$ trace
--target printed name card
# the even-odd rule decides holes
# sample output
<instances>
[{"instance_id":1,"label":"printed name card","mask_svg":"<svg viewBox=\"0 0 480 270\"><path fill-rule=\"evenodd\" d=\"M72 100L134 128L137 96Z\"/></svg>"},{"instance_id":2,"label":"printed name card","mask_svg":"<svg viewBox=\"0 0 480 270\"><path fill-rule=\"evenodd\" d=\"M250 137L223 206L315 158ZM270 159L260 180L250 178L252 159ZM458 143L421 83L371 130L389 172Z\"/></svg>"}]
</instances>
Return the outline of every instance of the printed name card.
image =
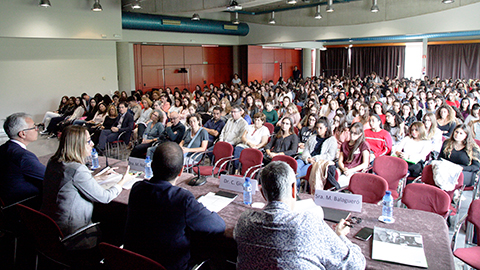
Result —
<instances>
[{"instance_id":1,"label":"printed name card","mask_svg":"<svg viewBox=\"0 0 480 270\"><path fill-rule=\"evenodd\" d=\"M321 190L316 190L314 200L316 204L325 207L342 210L357 212L361 212L362 206L362 195L351 194L336 192Z\"/></svg>"},{"instance_id":2,"label":"printed name card","mask_svg":"<svg viewBox=\"0 0 480 270\"><path fill-rule=\"evenodd\" d=\"M220 181L219 188L222 189L243 193L243 184L245 180L244 177L240 177L228 175L221 175L220 177ZM253 196L258 189L258 184L257 180L251 179L252 189L252 194Z\"/></svg>"},{"instance_id":3,"label":"printed name card","mask_svg":"<svg viewBox=\"0 0 480 270\"><path fill-rule=\"evenodd\" d=\"M129 157L128 162L131 171L136 171L143 172L145 169L145 159L137 158L133 157Z\"/></svg>"}]
</instances>

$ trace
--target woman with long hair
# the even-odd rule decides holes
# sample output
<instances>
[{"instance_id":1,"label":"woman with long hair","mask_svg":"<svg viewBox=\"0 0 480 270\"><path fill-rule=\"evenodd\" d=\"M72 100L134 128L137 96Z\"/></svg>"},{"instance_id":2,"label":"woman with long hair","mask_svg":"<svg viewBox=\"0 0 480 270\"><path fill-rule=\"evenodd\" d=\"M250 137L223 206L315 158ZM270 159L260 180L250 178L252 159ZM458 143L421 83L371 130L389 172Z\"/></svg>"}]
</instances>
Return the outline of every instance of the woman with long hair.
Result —
<instances>
[{"instance_id":1,"label":"woman with long hair","mask_svg":"<svg viewBox=\"0 0 480 270\"><path fill-rule=\"evenodd\" d=\"M350 179L353 174L362 170L368 168L369 162L369 158L370 150L369 146L366 142L363 127L363 125L358 122L351 125L349 132L350 132L350 140L342 143L340 151L338 161L338 165L339 175L338 183L341 187L348 186Z\"/></svg>"},{"instance_id":2,"label":"woman with long hair","mask_svg":"<svg viewBox=\"0 0 480 270\"><path fill-rule=\"evenodd\" d=\"M370 156L370 163L377 157L385 155L390 155L392 147L392 139L390 133L383 129L382 123L380 117L376 114L372 114L369 121L371 128L366 130L365 131L365 138L371 149L373 153Z\"/></svg>"},{"instance_id":3,"label":"woman with long hair","mask_svg":"<svg viewBox=\"0 0 480 270\"><path fill-rule=\"evenodd\" d=\"M264 164L269 164L272 158L278 155L285 155L292 156L297 153L298 145L298 137L294 131L293 121L290 117L286 117L280 121L281 127L279 131L273 136L272 136L271 140L265 147Z\"/></svg>"},{"instance_id":4,"label":"woman with long hair","mask_svg":"<svg viewBox=\"0 0 480 270\"><path fill-rule=\"evenodd\" d=\"M461 113L463 117L463 119L465 119L470 115L471 109L470 102L469 98L468 98L464 97L466 98L461 99L459 110Z\"/></svg>"},{"instance_id":5,"label":"woman with long hair","mask_svg":"<svg viewBox=\"0 0 480 270\"><path fill-rule=\"evenodd\" d=\"M272 100L267 100L267 102L265 104L265 108L263 111L263 113L266 117L266 122L270 123L275 126L277 124L278 120L278 115L276 110L274 110L274 106Z\"/></svg>"},{"instance_id":6,"label":"woman with long hair","mask_svg":"<svg viewBox=\"0 0 480 270\"><path fill-rule=\"evenodd\" d=\"M455 114L454 110L448 105L447 106L446 104L439 107L436 112L437 126L441 131L442 129L443 136L446 138L450 137L456 125L456 121Z\"/></svg>"},{"instance_id":7,"label":"woman with long hair","mask_svg":"<svg viewBox=\"0 0 480 270\"><path fill-rule=\"evenodd\" d=\"M221 119L226 123L231 117L230 113L231 111L231 105L229 101L226 97L225 97L220 100L220 107L222 108Z\"/></svg>"},{"instance_id":8,"label":"woman with long hair","mask_svg":"<svg viewBox=\"0 0 480 270\"><path fill-rule=\"evenodd\" d=\"M107 112L105 117L103 121L100 125L93 126L88 129L90 134L91 134L91 138L95 145L99 144L98 143L101 130L105 129L110 130L116 120L118 113L116 106L114 104L110 104L107 108Z\"/></svg>"},{"instance_id":9,"label":"woman with long hair","mask_svg":"<svg viewBox=\"0 0 480 270\"><path fill-rule=\"evenodd\" d=\"M152 146L155 142L159 140L160 136L164 131L165 129L162 123L162 114L160 110L153 110L151 114L150 118L146 123L147 126L143 134L143 138L139 138L139 144L134 147L131 152L130 156L140 158L144 158L147 151L148 147Z\"/></svg>"},{"instance_id":10,"label":"woman with long hair","mask_svg":"<svg viewBox=\"0 0 480 270\"><path fill-rule=\"evenodd\" d=\"M390 110L385 113L386 117L386 122L384 126L384 129L389 132L392 138L392 145L396 145L397 144L404 138L405 134L405 125L400 115L398 115L395 111L391 110Z\"/></svg>"},{"instance_id":11,"label":"woman with long hair","mask_svg":"<svg viewBox=\"0 0 480 270\"><path fill-rule=\"evenodd\" d=\"M337 113L333 119L333 126L332 124L333 133L337 141L337 146L339 150L344 141L349 141L350 137L349 126L346 120L345 114L339 109Z\"/></svg>"},{"instance_id":12,"label":"woman with long hair","mask_svg":"<svg viewBox=\"0 0 480 270\"><path fill-rule=\"evenodd\" d=\"M422 123L423 121L424 125L426 130L426 134L427 140L431 141L433 155L434 157L438 157L438 155L441 149L441 147L443 143L442 135L443 135L442 131L437 127L437 121L434 113L428 113L423 116Z\"/></svg>"},{"instance_id":13,"label":"woman with long hair","mask_svg":"<svg viewBox=\"0 0 480 270\"><path fill-rule=\"evenodd\" d=\"M43 183L43 200L41 211L53 219L65 236L71 235L80 229L92 223L92 218L94 203L108 203L119 195L122 190L123 185L132 178L127 170L122 179L116 184L110 188L106 189L99 185L97 181L112 173L114 169L111 169L101 176L93 176L89 169L85 164L87 159L91 154L94 145L86 128L81 126L68 126L63 131L57 151L50 159L47 166ZM88 241L91 239L84 239L76 246L80 249L90 249L96 246L96 241Z\"/></svg>"},{"instance_id":14,"label":"woman with long hair","mask_svg":"<svg viewBox=\"0 0 480 270\"><path fill-rule=\"evenodd\" d=\"M143 108L140 116L137 120L136 125L137 125L137 129L138 138L142 138L143 136L144 131L146 128L146 123L150 118L150 116L152 112L152 106L153 104L151 100L145 97L142 100Z\"/></svg>"},{"instance_id":15,"label":"woman with long hair","mask_svg":"<svg viewBox=\"0 0 480 270\"><path fill-rule=\"evenodd\" d=\"M306 124L302 126L302 127L299 131L298 138L299 136L299 150L303 150L305 148L305 144L311 135L315 134L316 132L316 128L317 118L316 114L311 114L306 117L307 120Z\"/></svg>"},{"instance_id":16,"label":"woman with long hair","mask_svg":"<svg viewBox=\"0 0 480 270\"><path fill-rule=\"evenodd\" d=\"M408 129L412 123L416 121L416 117L410 104L408 103L406 103L402 105L402 107L400 115L403 119L404 125L406 129Z\"/></svg>"},{"instance_id":17,"label":"woman with long hair","mask_svg":"<svg viewBox=\"0 0 480 270\"><path fill-rule=\"evenodd\" d=\"M386 119L385 112L385 106L379 101L375 102L374 101L373 108L373 113L379 115L379 116L381 120L382 124L385 124Z\"/></svg>"},{"instance_id":18,"label":"woman with long hair","mask_svg":"<svg viewBox=\"0 0 480 270\"><path fill-rule=\"evenodd\" d=\"M63 96L61 99L58 109L55 111L48 111L46 112L42 121L40 124L41 125L45 126L43 127L48 127L49 124L51 119L55 117L59 117L63 115L65 112L68 106L68 102L69 100L68 96Z\"/></svg>"},{"instance_id":19,"label":"woman with long hair","mask_svg":"<svg viewBox=\"0 0 480 270\"><path fill-rule=\"evenodd\" d=\"M360 122L363 124L364 128L365 129L363 130L370 129L369 118L370 120L369 109L368 104L362 103L358 109L358 114L354 119L352 122L353 123Z\"/></svg>"},{"instance_id":20,"label":"woman with long hair","mask_svg":"<svg viewBox=\"0 0 480 270\"><path fill-rule=\"evenodd\" d=\"M471 130L468 126L462 124L455 127L451 137L443 142L439 157L450 161L463 167L464 181L464 186L469 186L473 185L476 174L480 168L479 157L479 148L473 138Z\"/></svg>"},{"instance_id":21,"label":"woman with long hair","mask_svg":"<svg viewBox=\"0 0 480 270\"><path fill-rule=\"evenodd\" d=\"M392 155L399 157L405 160L408 164L408 169L411 177L418 177L421 173L423 169L423 164L426 159L427 155L431 152L432 148L431 142L427 139L425 127L422 122L413 122L409 128L409 136L405 137L399 144L393 147L392 151Z\"/></svg>"},{"instance_id":22,"label":"woman with long hair","mask_svg":"<svg viewBox=\"0 0 480 270\"><path fill-rule=\"evenodd\" d=\"M307 174L308 169L311 165L317 161L321 160L325 160L332 161L336 158L337 150L337 141L334 136L329 121L325 117L321 117L316 124L316 135L310 137L305 144L305 148L301 156L301 158L297 159L297 184L299 184L299 179Z\"/></svg>"}]
</instances>

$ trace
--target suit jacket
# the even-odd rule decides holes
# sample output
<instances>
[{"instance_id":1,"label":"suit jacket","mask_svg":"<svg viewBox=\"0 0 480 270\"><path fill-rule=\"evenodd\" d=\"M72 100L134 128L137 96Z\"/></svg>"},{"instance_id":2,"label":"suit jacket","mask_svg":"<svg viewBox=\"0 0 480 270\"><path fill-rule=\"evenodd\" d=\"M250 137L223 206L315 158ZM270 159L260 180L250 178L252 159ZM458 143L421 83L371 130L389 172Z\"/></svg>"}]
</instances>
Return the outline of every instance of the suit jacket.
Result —
<instances>
[{"instance_id":1,"label":"suit jacket","mask_svg":"<svg viewBox=\"0 0 480 270\"><path fill-rule=\"evenodd\" d=\"M39 162L38 158L31 152L23 148L15 142L9 140L0 147L0 196L6 205L8 205L36 195L39 195L40 193L45 172L45 166Z\"/></svg>"},{"instance_id":2,"label":"suit jacket","mask_svg":"<svg viewBox=\"0 0 480 270\"><path fill-rule=\"evenodd\" d=\"M132 114L127 112L126 112L120 129L118 133L126 132L125 135L124 141L128 143L134 126L134 119ZM121 117L121 115L119 114L116 119L112 127L117 127Z\"/></svg>"},{"instance_id":3,"label":"suit jacket","mask_svg":"<svg viewBox=\"0 0 480 270\"><path fill-rule=\"evenodd\" d=\"M192 193L179 187L174 186L169 182L160 180L154 176L150 181L143 181L135 183L130 193L125 238L125 248L149 257L159 262L167 269L187 269L190 256L190 232L196 232L209 237L223 233L225 229L225 224L223 220L217 213L211 212L195 199Z\"/></svg>"},{"instance_id":4,"label":"suit jacket","mask_svg":"<svg viewBox=\"0 0 480 270\"><path fill-rule=\"evenodd\" d=\"M122 189L119 185L115 185L108 189L101 187L93 177L91 172L85 165L74 162L59 162L50 160L47 166L44 183L44 193L41 211L51 217L57 224L66 237L92 222L91 218L93 213L94 202L104 203L108 203L119 195ZM85 240L84 248L91 248L90 243Z\"/></svg>"}]
</instances>

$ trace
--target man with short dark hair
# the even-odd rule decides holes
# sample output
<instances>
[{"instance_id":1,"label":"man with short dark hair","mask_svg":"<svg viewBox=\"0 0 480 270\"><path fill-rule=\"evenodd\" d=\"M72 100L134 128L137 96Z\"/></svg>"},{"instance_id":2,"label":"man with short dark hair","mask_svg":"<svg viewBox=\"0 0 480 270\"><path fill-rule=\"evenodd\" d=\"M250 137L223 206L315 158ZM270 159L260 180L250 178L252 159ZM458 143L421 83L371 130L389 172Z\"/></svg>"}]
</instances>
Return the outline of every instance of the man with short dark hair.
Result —
<instances>
[{"instance_id":1,"label":"man with short dark hair","mask_svg":"<svg viewBox=\"0 0 480 270\"><path fill-rule=\"evenodd\" d=\"M144 255L157 261L168 269L187 269L190 257L190 236L192 232L199 233L210 238L223 234L225 229L225 223L222 218L215 213L208 210L196 200L192 193L184 189L175 186L177 178L181 175L183 168L183 151L177 143L171 142L166 142L159 145L155 150L152 163L153 176L149 181L145 180L134 184L130 193L128 208L128 213L125 236L125 248Z\"/></svg>"},{"instance_id":2,"label":"man with short dark hair","mask_svg":"<svg viewBox=\"0 0 480 270\"><path fill-rule=\"evenodd\" d=\"M238 221L234 230L234 237L237 243L238 249L237 269L365 269L365 259L359 247L345 237L350 232L343 219L338 223L334 232L323 220L323 213L320 208L298 212L293 211L296 201L296 185L295 174L288 164L280 161L272 162L264 168L261 174L262 185L261 190L262 194L268 203L264 209L259 211L249 210L243 212Z\"/></svg>"},{"instance_id":3,"label":"man with short dark hair","mask_svg":"<svg viewBox=\"0 0 480 270\"><path fill-rule=\"evenodd\" d=\"M222 108L218 106L215 106L212 113L213 117L206 122L203 127L209 134L208 148L209 147L211 147L220 134L225 124L225 123L222 119L221 121L221 116Z\"/></svg>"},{"instance_id":4,"label":"man with short dark hair","mask_svg":"<svg viewBox=\"0 0 480 270\"><path fill-rule=\"evenodd\" d=\"M32 142L37 140L38 136L38 128L34 123L31 116L25 113L16 113L7 117L4 123L4 129L10 139L0 147L0 197L6 205L9 205L40 194L45 171L45 166L39 162L38 158L32 153L26 149L27 145ZM41 200L40 198L27 205L39 209Z\"/></svg>"},{"instance_id":5,"label":"man with short dark hair","mask_svg":"<svg viewBox=\"0 0 480 270\"><path fill-rule=\"evenodd\" d=\"M125 132L121 139L127 143L130 141L130 137L132 133L134 124L133 115L128 112L128 105L124 102L122 102L118 105L119 113L113 125L110 130L102 130L100 135L99 140L97 147L101 154L105 148L107 142L111 142L116 141L119 135L123 132Z\"/></svg>"}]
</instances>

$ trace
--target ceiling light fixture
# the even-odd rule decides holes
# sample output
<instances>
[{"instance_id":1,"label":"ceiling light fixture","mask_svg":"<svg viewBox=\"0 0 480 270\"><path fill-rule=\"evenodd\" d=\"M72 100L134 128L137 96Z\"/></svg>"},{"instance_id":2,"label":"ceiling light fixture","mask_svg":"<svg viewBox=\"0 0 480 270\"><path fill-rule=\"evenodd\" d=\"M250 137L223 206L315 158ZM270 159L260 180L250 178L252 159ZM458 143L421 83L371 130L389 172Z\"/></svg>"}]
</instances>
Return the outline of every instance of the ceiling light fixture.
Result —
<instances>
[{"instance_id":1,"label":"ceiling light fixture","mask_svg":"<svg viewBox=\"0 0 480 270\"><path fill-rule=\"evenodd\" d=\"M314 18L317 19L322 19L322 16L320 12L321 8L321 7L319 4L316 8L316 12Z\"/></svg>"},{"instance_id":2,"label":"ceiling light fixture","mask_svg":"<svg viewBox=\"0 0 480 270\"><path fill-rule=\"evenodd\" d=\"M200 21L200 17L199 14L195 13L194 13L191 19L193 21Z\"/></svg>"},{"instance_id":3,"label":"ceiling light fixture","mask_svg":"<svg viewBox=\"0 0 480 270\"><path fill-rule=\"evenodd\" d=\"M240 24L240 22L238 16L238 12L235 12L235 19L231 21L233 22L231 23L238 25L236 24Z\"/></svg>"},{"instance_id":4,"label":"ceiling light fixture","mask_svg":"<svg viewBox=\"0 0 480 270\"><path fill-rule=\"evenodd\" d=\"M449 4L454 3L454 0L442 0L442 3L445 4Z\"/></svg>"},{"instance_id":5,"label":"ceiling light fixture","mask_svg":"<svg viewBox=\"0 0 480 270\"><path fill-rule=\"evenodd\" d=\"M233 0L229 6L227 6L227 10L230 11L235 11L242 10L242 6L237 3L237 1Z\"/></svg>"},{"instance_id":6,"label":"ceiling light fixture","mask_svg":"<svg viewBox=\"0 0 480 270\"><path fill-rule=\"evenodd\" d=\"M102 6L100 4L99 0L95 0L95 2L91 10L95 12L99 12L103 10Z\"/></svg>"},{"instance_id":7,"label":"ceiling light fixture","mask_svg":"<svg viewBox=\"0 0 480 270\"><path fill-rule=\"evenodd\" d=\"M297 3L297 0L287 0L286 2L287 4L291 4L292 5Z\"/></svg>"},{"instance_id":8,"label":"ceiling light fixture","mask_svg":"<svg viewBox=\"0 0 480 270\"><path fill-rule=\"evenodd\" d=\"M270 21L269 19L269 24L275 24L276 23L275 18L275 13L276 12L272 11Z\"/></svg>"},{"instance_id":9,"label":"ceiling light fixture","mask_svg":"<svg viewBox=\"0 0 480 270\"><path fill-rule=\"evenodd\" d=\"M132 9L140 9L142 8L139 0L137 0L131 4Z\"/></svg>"},{"instance_id":10,"label":"ceiling light fixture","mask_svg":"<svg viewBox=\"0 0 480 270\"><path fill-rule=\"evenodd\" d=\"M40 0L39 5L41 7L51 7L51 4L49 0Z\"/></svg>"},{"instance_id":11,"label":"ceiling light fixture","mask_svg":"<svg viewBox=\"0 0 480 270\"><path fill-rule=\"evenodd\" d=\"M371 9L372 14L373 13L377 13L379 10L379 8L377 4L377 0L371 0L373 1Z\"/></svg>"},{"instance_id":12,"label":"ceiling light fixture","mask_svg":"<svg viewBox=\"0 0 480 270\"><path fill-rule=\"evenodd\" d=\"M333 12L334 12L333 4L333 0L328 0L328 3L326 8L326 12L330 13Z\"/></svg>"}]
</instances>

